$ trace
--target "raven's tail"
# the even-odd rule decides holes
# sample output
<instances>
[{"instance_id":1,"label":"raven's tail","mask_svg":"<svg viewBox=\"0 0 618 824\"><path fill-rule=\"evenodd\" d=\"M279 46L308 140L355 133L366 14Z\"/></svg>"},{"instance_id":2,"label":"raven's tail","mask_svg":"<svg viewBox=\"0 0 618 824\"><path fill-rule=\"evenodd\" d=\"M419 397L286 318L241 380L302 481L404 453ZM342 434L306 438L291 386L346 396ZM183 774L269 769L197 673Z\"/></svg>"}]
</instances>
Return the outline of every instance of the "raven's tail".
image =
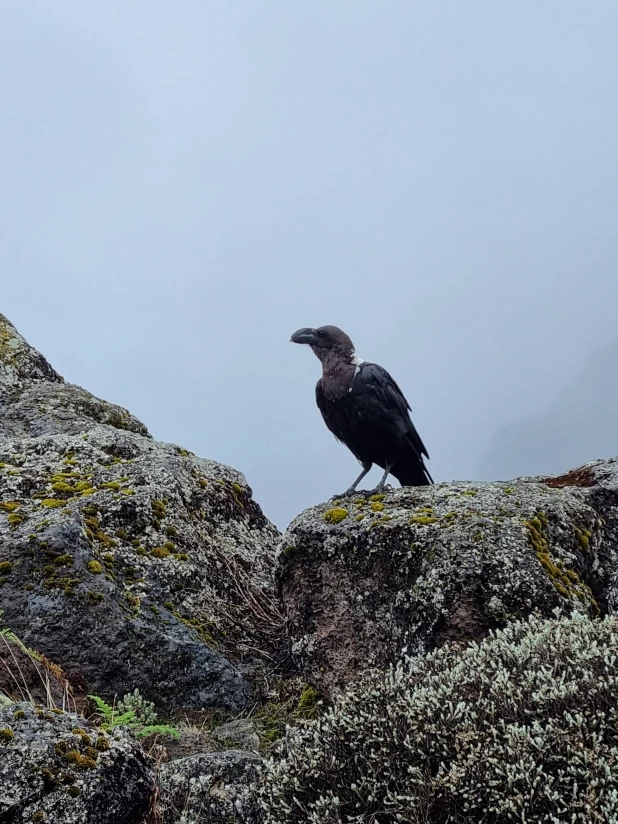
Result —
<instances>
[{"instance_id":1,"label":"raven's tail","mask_svg":"<svg viewBox=\"0 0 618 824\"><path fill-rule=\"evenodd\" d=\"M433 480L423 461L423 458L411 449L405 456L398 459L389 472L399 481L402 486L421 486L433 484Z\"/></svg>"}]
</instances>

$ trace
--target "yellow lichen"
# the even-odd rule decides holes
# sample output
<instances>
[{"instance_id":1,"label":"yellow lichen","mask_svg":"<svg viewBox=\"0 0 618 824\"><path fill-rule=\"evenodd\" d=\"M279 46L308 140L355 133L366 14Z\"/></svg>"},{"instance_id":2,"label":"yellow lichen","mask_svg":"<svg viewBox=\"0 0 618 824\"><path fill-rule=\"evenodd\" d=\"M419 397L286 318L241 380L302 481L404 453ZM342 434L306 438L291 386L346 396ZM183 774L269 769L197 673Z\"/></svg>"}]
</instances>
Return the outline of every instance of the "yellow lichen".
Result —
<instances>
[{"instance_id":1,"label":"yellow lichen","mask_svg":"<svg viewBox=\"0 0 618 824\"><path fill-rule=\"evenodd\" d=\"M0 728L0 744L5 743L3 744L8 744L14 739L14 735L13 731L9 728Z\"/></svg>"},{"instance_id":2,"label":"yellow lichen","mask_svg":"<svg viewBox=\"0 0 618 824\"><path fill-rule=\"evenodd\" d=\"M88 734L84 729L79 727L72 728L72 733L80 737L83 743L87 746L91 746L91 742L90 738Z\"/></svg>"},{"instance_id":3,"label":"yellow lichen","mask_svg":"<svg viewBox=\"0 0 618 824\"><path fill-rule=\"evenodd\" d=\"M324 519L327 523L332 524L337 524L344 520L344 519L348 517L348 510L343 508L334 508L329 510L324 513Z\"/></svg>"},{"instance_id":4,"label":"yellow lichen","mask_svg":"<svg viewBox=\"0 0 618 824\"><path fill-rule=\"evenodd\" d=\"M528 541L534 550L537 557L555 589L562 597L570 599L577 599L587 606L590 612L595 615L599 615L599 608L588 585L581 581L578 574L574 570L566 569L563 561L552 557L548 540L545 532L549 524L547 517L544 512L537 512L535 516L524 523L528 533Z\"/></svg>"},{"instance_id":5,"label":"yellow lichen","mask_svg":"<svg viewBox=\"0 0 618 824\"><path fill-rule=\"evenodd\" d=\"M74 493L75 489L73 486L65 481L59 481L52 484L52 491L59 493Z\"/></svg>"},{"instance_id":6,"label":"yellow lichen","mask_svg":"<svg viewBox=\"0 0 618 824\"><path fill-rule=\"evenodd\" d=\"M166 514L166 506L164 501L160 500L153 500L151 503L151 507L153 515L156 519L160 520L164 518Z\"/></svg>"},{"instance_id":7,"label":"yellow lichen","mask_svg":"<svg viewBox=\"0 0 618 824\"><path fill-rule=\"evenodd\" d=\"M576 527L575 531L581 550L585 552L589 551L590 540L592 536L592 534L589 530Z\"/></svg>"},{"instance_id":8,"label":"yellow lichen","mask_svg":"<svg viewBox=\"0 0 618 824\"><path fill-rule=\"evenodd\" d=\"M73 557L69 554L65 554L58 556L54 558L53 562L56 567L63 566L73 566Z\"/></svg>"},{"instance_id":9,"label":"yellow lichen","mask_svg":"<svg viewBox=\"0 0 618 824\"><path fill-rule=\"evenodd\" d=\"M65 754L65 759L79 769L84 770L90 770L96 768L96 763L93 759L83 755L74 749Z\"/></svg>"},{"instance_id":10,"label":"yellow lichen","mask_svg":"<svg viewBox=\"0 0 618 824\"><path fill-rule=\"evenodd\" d=\"M20 503L16 501L10 501L6 502L0 502L0 510L7 512L14 512L20 505Z\"/></svg>"}]
</instances>

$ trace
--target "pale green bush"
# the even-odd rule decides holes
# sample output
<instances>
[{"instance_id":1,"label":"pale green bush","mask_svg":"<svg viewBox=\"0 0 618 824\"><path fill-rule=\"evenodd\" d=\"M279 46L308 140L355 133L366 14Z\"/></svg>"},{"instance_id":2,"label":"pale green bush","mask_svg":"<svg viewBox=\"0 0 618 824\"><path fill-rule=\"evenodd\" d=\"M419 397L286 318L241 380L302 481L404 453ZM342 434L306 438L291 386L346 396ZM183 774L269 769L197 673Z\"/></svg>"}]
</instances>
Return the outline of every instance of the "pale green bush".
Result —
<instances>
[{"instance_id":1,"label":"pale green bush","mask_svg":"<svg viewBox=\"0 0 618 824\"><path fill-rule=\"evenodd\" d=\"M618 824L618 618L594 622L582 616L545 621L537 618L515 624L464 650L447 647L395 669L369 676L311 727L289 732L284 757L266 762L259 791L266 824L392 824L527 823Z\"/></svg>"},{"instance_id":2,"label":"pale green bush","mask_svg":"<svg viewBox=\"0 0 618 824\"><path fill-rule=\"evenodd\" d=\"M137 720L144 726L152 725L157 723L157 714L153 702L148 701L142 697L137 687L133 693L126 694L118 704L118 710L122 713L133 712Z\"/></svg>"}]
</instances>

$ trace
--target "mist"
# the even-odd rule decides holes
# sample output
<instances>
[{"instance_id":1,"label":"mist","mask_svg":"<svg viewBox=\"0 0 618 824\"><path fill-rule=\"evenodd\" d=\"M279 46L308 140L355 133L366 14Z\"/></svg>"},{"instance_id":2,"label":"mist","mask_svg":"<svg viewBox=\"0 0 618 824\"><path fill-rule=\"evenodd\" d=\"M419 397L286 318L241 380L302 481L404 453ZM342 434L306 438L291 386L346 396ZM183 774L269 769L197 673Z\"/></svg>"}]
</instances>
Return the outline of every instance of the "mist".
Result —
<instances>
[{"instance_id":1,"label":"mist","mask_svg":"<svg viewBox=\"0 0 618 824\"><path fill-rule=\"evenodd\" d=\"M618 301L618 159L618 5L605 0L588 7L576 2L465 3L402 2L218 3L206 0L43 3L7 4L0 33L1 310L67 379L128 408L146 423L153 435L242 470L267 516L283 528L299 511L346 488L359 471L354 457L327 432L313 401L320 365L309 351L288 342L297 327L338 324L351 336L360 355L389 369L410 401L414 422L430 452L429 469L436 480L491 478L565 470L575 463L617 453L616 416Z\"/></svg>"}]
</instances>

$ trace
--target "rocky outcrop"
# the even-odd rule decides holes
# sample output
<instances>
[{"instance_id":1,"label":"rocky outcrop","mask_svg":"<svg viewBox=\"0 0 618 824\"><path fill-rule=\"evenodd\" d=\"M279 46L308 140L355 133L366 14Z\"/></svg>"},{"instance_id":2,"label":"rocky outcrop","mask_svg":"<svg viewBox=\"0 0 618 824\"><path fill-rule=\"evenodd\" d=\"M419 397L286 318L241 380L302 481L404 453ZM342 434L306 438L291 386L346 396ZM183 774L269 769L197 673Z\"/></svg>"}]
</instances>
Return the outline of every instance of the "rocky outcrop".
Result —
<instances>
[{"instance_id":1,"label":"rocky outcrop","mask_svg":"<svg viewBox=\"0 0 618 824\"><path fill-rule=\"evenodd\" d=\"M0 822L53 821L62 824L197 824L204 822L354 821L362 814L403 820L412 807L400 793L418 756L417 719L432 729L420 738L431 748L440 740L437 765L423 757L428 776L414 785L424 799L436 777L451 788L460 768L444 777L439 766L452 742L455 765L466 740L477 755L487 744L474 744L486 684L493 684L494 648L515 632L524 638L505 657L500 683L510 695L512 665L518 656L532 700L545 706L550 675L529 657L529 629L513 623L533 613L552 617L546 626L538 616L529 621L539 651L551 635L552 671L565 689L561 672L580 651L585 662L570 680L594 703L588 639L607 631L597 620L556 618L555 611L584 613L594 619L618 607L618 460L594 462L557 478L524 478L508 483L453 483L343 499L306 510L291 524L282 540L255 502L243 475L229 467L200 458L175 445L156 442L132 414L68 383L0 315ZM121 697L135 690L158 706L162 723L183 711L182 732L143 721L144 747L157 755L158 771L126 730L102 731L66 709L87 713L86 693ZM488 782L475 765L470 774L481 790L495 785L503 808L528 810L529 789L512 790L509 755L504 785L492 782L503 767L499 751L492 759ZM580 787L595 816L611 808L588 790L599 777L583 772ZM455 711L463 733L443 723L442 697L462 694ZM539 769L551 774L555 743L547 737L542 756L535 738ZM575 730L573 749L597 733L569 711ZM380 685L392 683L402 709L397 719ZM608 719L616 704L615 685L603 675ZM461 783L464 806L450 805L448 814L468 814L469 778ZM368 723L379 747L366 749L366 769L359 758ZM430 697L435 712L408 713L408 704ZM501 626L510 626L501 639L470 645ZM491 708L482 741L497 741ZM438 688L433 699L417 675L425 671ZM563 807L552 806L551 791L543 803L557 821ZM483 817L491 803L481 792L477 806ZM112 710L97 702L104 726ZM476 668L466 664L480 655L487 666ZM336 701L327 711L319 692ZM289 649L280 643L288 622ZM476 686L469 689L461 673L468 673ZM436 817L445 794L440 784ZM529 686L538 669L540 687ZM404 668L388 669L405 657ZM612 661L597 649L599 662ZM264 766L257 752L271 756Z\"/></svg>"},{"instance_id":2,"label":"rocky outcrop","mask_svg":"<svg viewBox=\"0 0 618 824\"><path fill-rule=\"evenodd\" d=\"M159 778L160 794L158 810L164 824L259 824L261 817L257 802L250 785L257 778L257 768L261 760L257 755L237 750L230 750L225 752L201 754L177 760L163 764Z\"/></svg>"},{"instance_id":3,"label":"rocky outcrop","mask_svg":"<svg viewBox=\"0 0 618 824\"><path fill-rule=\"evenodd\" d=\"M483 638L489 631L534 611L549 617L557 607L582 610L593 616L615 609L618 537L618 460L596 462L560 478L524 479L509 483L453 483L424 488L402 488L368 499L361 496L311 508L293 521L284 537L279 558L279 584L289 623L293 659L308 680L328 694L334 694L368 667L384 667L406 653L410 655L426 652L446 642Z\"/></svg>"},{"instance_id":4,"label":"rocky outcrop","mask_svg":"<svg viewBox=\"0 0 618 824\"><path fill-rule=\"evenodd\" d=\"M14 704L0 712L0 822L49 822L63 824L139 824L148 812L155 785L154 765L135 741L119 730L105 733L93 728L82 718L59 711L36 710L30 703Z\"/></svg>"},{"instance_id":5,"label":"rocky outcrop","mask_svg":"<svg viewBox=\"0 0 618 824\"><path fill-rule=\"evenodd\" d=\"M63 381L41 355L30 347L4 317L0 316L0 598L4 622L26 643L61 666L71 681L105 697L135 690L167 710L215 707L236 711L252 697L243 656L256 631L253 612L257 605L265 614L272 608L272 565L278 533L259 510L243 475L230 467L200 458L177 446L155 441L130 413Z\"/></svg>"},{"instance_id":6,"label":"rocky outcrop","mask_svg":"<svg viewBox=\"0 0 618 824\"><path fill-rule=\"evenodd\" d=\"M13 437L80 433L99 423L148 436L147 427L125 409L97 398L82 388L66 382L52 367L38 351L31 347L4 316L0 313L0 436Z\"/></svg>"}]
</instances>

